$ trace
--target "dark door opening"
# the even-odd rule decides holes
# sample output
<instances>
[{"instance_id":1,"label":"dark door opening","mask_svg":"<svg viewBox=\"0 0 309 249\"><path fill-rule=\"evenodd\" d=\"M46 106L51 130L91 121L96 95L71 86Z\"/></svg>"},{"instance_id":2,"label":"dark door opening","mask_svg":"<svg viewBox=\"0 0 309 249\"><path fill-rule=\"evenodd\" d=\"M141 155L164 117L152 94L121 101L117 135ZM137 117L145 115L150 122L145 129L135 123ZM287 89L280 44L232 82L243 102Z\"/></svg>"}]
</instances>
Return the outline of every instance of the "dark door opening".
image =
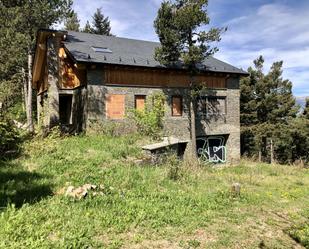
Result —
<instances>
[{"instance_id":1,"label":"dark door opening","mask_svg":"<svg viewBox=\"0 0 309 249\"><path fill-rule=\"evenodd\" d=\"M216 163L222 163L226 162L227 158L226 151L226 144L228 137L227 135L216 135L212 136L202 137L197 138L197 152L200 160L207 162Z\"/></svg>"},{"instance_id":2,"label":"dark door opening","mask_svg":"<svg viewBox=\"0 0 309 249\"><path fill-rule=\"evenodd\" d=\"M72 95L59 95L59 107L60 123L63 125L68 125L72 124Z\"/></svg>"}]
</instances>

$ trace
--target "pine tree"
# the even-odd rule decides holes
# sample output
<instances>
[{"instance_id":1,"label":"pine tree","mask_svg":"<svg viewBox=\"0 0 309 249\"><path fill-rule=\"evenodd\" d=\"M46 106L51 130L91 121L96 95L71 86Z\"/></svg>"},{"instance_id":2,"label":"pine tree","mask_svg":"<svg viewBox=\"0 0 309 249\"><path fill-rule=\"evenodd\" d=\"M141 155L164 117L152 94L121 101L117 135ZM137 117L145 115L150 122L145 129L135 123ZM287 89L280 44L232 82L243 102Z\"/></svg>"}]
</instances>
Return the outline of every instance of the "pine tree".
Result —
<instances>
[{"instance_id":1,"label":"pine tree","mask_svg":"<svg viewBox=\"0 0 309 249\"><path fill-rule=\"evenodd\" d=\"M257 84L261 84L264 80L263 68L264 58L261 56L254 61L254 67L248 67L249 77L241 79L240 84L240 110L241 114L240 116L242 125L247 126L253 125L258 122L257 117L257 109L256 88Z\"/></svg>"},{"instance_id":2,"label":"pine tree","mask_svg":"<svg viewBox=\"0 0 309 249\"><path fill-rule=\"evenodd\" d=\"M92 33L92 29L90 24L88 20L87 21L83 30L83 32L88 33Z\"/></svg>"},{"instance_id":3,"label":"pine tree","mask_svg":"<svg viewBox=\"0 0 309 249\"><path fill-rule=\"evenodd\" d=\"M26 109L29 131L33 131L32 114L32 60L36 37L38 29L43 28L49 28L54 24L62 20L71 12L72 0L40 0L36 1L29 0L25 1L6 1L6 3L0 0L0 22L2 26L0 30L1 34L0 36L1 64L4 63L0 68L0 87L7 84L13 90L17 81L20 89L22 89L22 84L24 84L23 92Z\"/></svg>"},{"instance_id":4,"label":"pine tree","mask_svg":"<svg viewBox=\"0 0 309 249\"><path fill-rule=\"evenodd\" d=\"M154 23L155 30L161 43L161 47L157 48L155 52L155 57L161 64L169 66L182 61L184 66L188 71L190 78L189 83L192 93L195 87L194 77L198 70L197 65L202 62L207 57L215 53L219 49L216 47L211 47L210 42L220 41L220 35L224 29L213 28L208 31L205 30L205 26L209 24L210 20L207 12L208 0L176 0L174 1L164 1L161 5ZM196 158L196 129L195 124L196 108L194 99L195 97L191 95L190 102L190 127L192 146L192 156Z\"/></svg>"},{"instance_id":5,"label":"pine tree","mask_svg":"<svg viewBox=\"0 0 309 249\"><path fill-rule=\"evenodd\" d=\"M292 93L292 83L288 80L283 80L282 76L283 70L282 72L283 61L274 62L268 74L265 76L264 81L258 82L256 91L258 97L257 113L259 122L282 123L287 123L287 119L291 117L296 117L297 111L295 99Z\"/></svg>"},{"instance_id":6,"label":"pine tree","mask_svg":"<svg viewBox=\"0 0 309 249\"><path fill-rule=\"evenodd\" d=\"M309 119L309 98L306 98L306 102L305 107L303 112L303 116L307 119Z\"/></svg>"},{"instance_id":7,"label":"pine tree","mask_svg":"<svg viewBox=\"0 0 309 249\"><path fill-rule=\"evenodd\" d=\"M263 69L264 58L261 56L254 60L254 67L248 67L249 76L241 79L240 84L240 111L241 133L241 150L242 154L253 155L256 146L255 141L254 132L255 126L258 122L257 115L257 104L256 87L259 82L263 82L264 78Z\"/></svg>"},{"instance_id":8,"label":"pine tree","mask_svg":"<svg viewBox=\"0 0 309 249\"><path fill-rule=\"evenodd\" d=\"M78 18L77 13L73 11L71 16L66 19L65 24L65 30L75 31L78 32L80 28L80 22L79 24L80 20Z\"/></svg>"},{"instance_id":9,"label":"pine tree","mask_svg":"<svg viewBox=\"0 0 309 249\"><path fill-rule=\"evenodd\" d=\"M20 26L16 24L19 23L22 17L18 10L18 6L12 5L6 5L0 0L0 21L1 25L0 32L0 49L1 53L0 60L0 104L2 107L2 111L6 111L10 108L16 103L22 101L23 72L23 70L26 66L25 59L27 56L27 45L25 35L17 31L18 26Z\"/></svg>"},{"instance_id":10,"label":"pine tree","mask_svg":"<svg viewBox=\"0 0 309 249\"><path fill-rule=\"evenodd\" d=\"M109 18L104 16L101 8L98 8L95 13L93 17L93 24L92 33L97 34L111 36L111 29L110 22Z\"/></svg>"},{"instance_id":11,"label":"pine tree","mask_svg":"<svg viewBox=\"0 0 309 249\"><path fill-rule=\"evenodd\" d=\"M295 100L292 93L292 83L288 80L284 80L282 77L282 69L283 63L282 61L274 62L269 72L265 75L263 71L264 58L261 56L256 60L254 62L254 68L249 67L248 71L250 76L242 80L240 88L241 92L240 104L241 114L241 122L242 140L245 144L242 145L243 150L249 154L254 153L252 144L249 143L255 138L255 145L258 151L260 157L267 156L267 140L270 139L271 141L275 139L278 130L282 131L287 128L290 120L296 117L297 111Z\"/></svg>"}]
</instances>

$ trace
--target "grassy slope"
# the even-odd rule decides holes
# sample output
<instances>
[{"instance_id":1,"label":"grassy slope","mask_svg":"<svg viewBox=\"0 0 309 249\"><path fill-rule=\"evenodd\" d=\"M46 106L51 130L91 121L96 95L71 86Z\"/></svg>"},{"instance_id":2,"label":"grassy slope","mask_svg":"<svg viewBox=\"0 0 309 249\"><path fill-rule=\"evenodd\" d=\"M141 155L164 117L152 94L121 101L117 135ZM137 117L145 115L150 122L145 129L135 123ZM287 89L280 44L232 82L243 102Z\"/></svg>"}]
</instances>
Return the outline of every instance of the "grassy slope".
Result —
<instances>
[{"instance_id":1,"label":"grassy slope","mask_svg":"<svg viewBox=\"0 0 309 249\"><path fill-rule=\"evenodd\" d=\"M184 175L179 181L173 181L168 178L168 167L136 166L129 162L128 158L141 156L141 151L135 143L136 137L132 136L117 138L94 136L49 139L34 141L26 145L25 155L20 158L0 165L0 209L0 248L89 248L166 248L281 248L302 247L288 236L288 230L294 225L306 221L304 214L309 204L309 170L282 166L257 165L243 161L239 166L219 169L203 168L182 170ZM68 185L80 186L87 183L104 185L104 196L91 196L79 201L64 196L61 190ZM229 193L230 185L236 181L242 184L242 194L240 198L232 198ZM304 236L300 230L291 232L297 240Z\"/></svg>"}]
</instances>

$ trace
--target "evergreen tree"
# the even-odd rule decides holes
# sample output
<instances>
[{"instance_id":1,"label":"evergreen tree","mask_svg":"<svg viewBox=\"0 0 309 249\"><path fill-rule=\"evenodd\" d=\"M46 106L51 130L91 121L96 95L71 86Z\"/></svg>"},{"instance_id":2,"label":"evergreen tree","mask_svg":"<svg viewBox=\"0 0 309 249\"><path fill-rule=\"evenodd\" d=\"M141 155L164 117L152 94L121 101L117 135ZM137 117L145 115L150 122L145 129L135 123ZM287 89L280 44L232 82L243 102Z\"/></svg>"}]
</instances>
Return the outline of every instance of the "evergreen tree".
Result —
<instances>
[{"instance_id":1,"label":"evergreen tree","mask_svg":"<svg viewBox=\"0 0 309 249\"><path fill-rule=\"evenodd\" d=\"M240 85L241 95L240 101L242 141L244 143L242 146L242 152L251 155L256 152L253 148L254 146L259 152L259 157L267 157L268 151L267 147L268 143L268 140L274 141L278 136L277 130L284 132L284 128L287 131L290 120L296 117L297 111L295 100L292 94L292 83L288 80L284 80L282 77L282 61L274 62L269 72L265 75L263 71L264 58L261 56L256 60L254 62L254 68L249 67L248 71L250 76L242 80Z\"/></svg>"},{"instance_id":2,"label":"evergreen tree","mask_svg":"<svg viewBox=\"0 0 309 249\"><path fill-rule=\"evenodd\" d=\"M92 29L90 24L88 20L87 21L83 30L83 32L88 33L92 33Z\"/></svg>"},{"instance_id":3,"label":"evergreen tree","mask_svg":"<svg viewBox=\"0 0 309 249\"><path fill-rule=\"evenodd\" d=\"M110 22L109 18L104 16L101 8L98 8L95 13L93 17L93 24L92 33L97 34L111 36L111 29Z\"/></svg>"},{"instance_id":4,"label":"evergreen tree","mask_svg":"<svg viewBox=\"0 0 309 249\"><path fill-rule=\"evenodd\" d=\"M248 67L249 77L241 78L240 85L240 112L241 124L245 126L255 125L258 122L257 117L257 103L256 86L264 81L263 66L264 60L265 59L261 56L254 61L254 67Z\"/></svg>"},{"instance_id":5,"label":"evergreen tree","mask_svg":"<svg viewBox=\"0 0 309 249\"><path fill-rule=\"evenodd\" d=\"M0 0L0 49L1 53L0 60L0 104L2 107L2 111L6 111L16 103L22 101L23 70L26 66L25 58L27 57L27 43L25 38L25 34L21 33L19 27L16 23L19 23L22 18L21 13L17 11L19 6L11 5L6 5Z\"/></svg>"},{"instance_id":6,"label":"evergreen tree","mask_svg":"<svg viewBox=\"0 0 309 249\"><path fill-rule=\"evenodd\" d=\"M248 67L249 76L241 79L240 84L240 110L241 132L241 148L242 154L245 154L251 156L254 154L256 145L255 140L254 132L255 126L258 122L257 115L257 104L256 87L259 82L263 82L264 78L263 69L264 58L261 56L254 61L254 67Z\"/></svg>"},{"instance_id":7,"label":"evergreen tree","mask_svg":"<svg viewBox=\"0 0 309 249\"><path fill-rule=\"evenodd\" d=\"M73 11L71 16L66 19L65 24L65 30L75 31L78 32L80 28L80 22L79 24L80 20L78 18L77 13Z\"/></svg>"},{"instance_id":8,"label":"evergreen tree","mask_svg":"<svg viewBox=\"0 0 309 249\"><path fill-rule=\"evenodd\" d=\"M71 11L72 0L39 0L35 1L31 0L25 1L0 1L0 21L1 25L0 46L1 53L0 80L0 92L8 85L10 89L14 89L16 83L18 82L18 88L21 89L21 85L24 85L23 92L27 114L27 119L29 130L33 131L32 114L32 60L37 30L41 28L48 28L58 22L63 20ZM6 100L11 97L6 96ZM14 96L14 90L12 91Z\"/></svg>"},{"instance_id":9,"label":"evergreen tree","mask_svg":"<svg viewBox=\"0 0 309 249\"><path fill-rule=\"evenodd\" d=\"M210 42L220 41L220 35L224 29L213 28L208 31L205 30L205 26L209 24L210 20L207 12L208 0L175 0L173 1L164 1L161 5L154 23L155 30L161 43L161 47L157 48L155 52L155 58L161 63L165 65L170 66L181 61L183 62L183 65L188 71L190 78L189 84L192 93L195 87L194 77L198 70L198 65L207 57L215 53L219 49L216 47L211 47ZM192 146L192 156L196 159L196 133L195 128L196 104L194 100L194 96L191 96L190 101L190 126Z\"/></svg>"},{"instance_id":10,"label":"evergreen tree","mask_svg":"<svg viewBox=\"0 0 309 249\"><path fill-rule=\"evenodd\" d=\"M274 62L268 74L265 76L264 81L262 81L257 84L256 91L258 104L257 105L257 116L260 123L266 122L275 123L287 123L287 119L291 117L296 117L297 112L296 103L295 99L292 93L292 83L288 80L283 80L282 75L283 71L282 70L283 61Z\"/></svg>"},{"instance_id":11,"label":"evergreen tree","mask_svg":"<svg viewBox=\"0 0 309 249\"><path fill-rule=\"evenodd\" d=\"M309 98L306 98L306 102L304 111L303 112L303 116L307 119L309 119Z\"/></svg>"}]
</instances>

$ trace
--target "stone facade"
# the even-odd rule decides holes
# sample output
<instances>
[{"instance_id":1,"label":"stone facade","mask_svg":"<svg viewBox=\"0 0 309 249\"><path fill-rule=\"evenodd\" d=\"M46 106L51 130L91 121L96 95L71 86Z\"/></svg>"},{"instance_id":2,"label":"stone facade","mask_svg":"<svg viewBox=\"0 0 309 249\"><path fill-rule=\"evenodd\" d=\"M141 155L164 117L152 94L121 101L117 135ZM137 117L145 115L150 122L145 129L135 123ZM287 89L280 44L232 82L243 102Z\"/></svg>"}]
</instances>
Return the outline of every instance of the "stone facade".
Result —
<instances>
[{"instance_id":1,"label":"stone facade","mask_svg":"<svg viewBox=\"0 0 309 249\"><path fill-rule=\"evenodd\" d=\"M92 122L113 123L122 124L124 132L130 132L136 128L131 120L127 118L120 120L111 120L106 118L106 98L108 94L121 94L125 95L125 113L128 114L130 110L135 108L135 95L144 95L149 96L157 92L163 93L166 97L166 108L163 131L165 136L174 136L186 140L190 139L190 131L189 88L181 87L151 87L151 84L155 84L168 86L179 86L174 80L183 79L183 75L179 76L178 72L172 72L165 84L159 84L158 79L162 79L162 71L159 78L154 69L152 74L143 75L144 68L131 67L127 74L122 74L121 84L109 84L104 77L104 66L98 66L101 64L82 64L86 72L87 78L86 82L81 82L78 87L65 90L61 89L60 78L60 59L58 53L61 46L61 41L63 34L58 35L54 34L47 36L46 44L44 61L47 70L41 72L41 78L37 82L42 81L43 76L47 76L47 89L37 97L38 109L38 119L40 124L48 130L56 125L61 124L61 110L60 101L64 94L69 96L70 122L70 131L80 132L81 131L87 131ZM225 89L208 89L202 94L205 96L215 96L225 98L225 114L216 116L208 116L205 118L196 117L196 135L203 138L211 136L224 136L226 142L228 161L232 162L240 159L240 113L239 100L240 96L239 85L239 81L240 75L236 73L231 76L226 73L220 74L218 71L217 76L210 76L216 80L221 77L222 82L227 84ZM182 116L172 116L172 96L182 96ZM118 81L119 66L113 68L114 76ZM131 71L135 71L135 77L133 80L126 82L127 77L132 77ZM152 77L152 83L145 82L145 86L141 86L148 77ZM138 79L140 81L138 86L130 85ZM220 87L225 85L218 85L211 85ZM77 63L71 66L78 67ZM182 86L186 86L185 82Z\"/></svg>"},{"instance_id":2,"label":"stone facade","mask_svg":"<svg viewBox=\"0 0 309 249\"><path fill-rule=\"evenodd\" d=\"M80 88L69 90L62 90L59 88L60 84L59 65L60 65L59 60L58 53L61 37L57 36L52 36L47 39L46 54L47 81L48 84L47 91L43 92L37 96L37 103L38 121L40 125L43 129L47 131L60 123L60 114L59 97L62 95L68 95L72 96L71 111L72 109L72 121L69 128L70 129L76 132L83 131L81 130L85 129L86 117L85 118L87 104L86 97L86 88Z\"/></svg>"},{"instance_id":3,"label":"stone facade","mask_svg":"<svg viewBox=\"0 0 309 249\"><path fill-rule=\"evenodd\" d=\"M46 54L47 81L48 85L47 91L42 93L37 96L37 103L38 121L42 128L48 130L59 123L59 87L58 89L59 83L59 61L57 52L59 48L60 41L60 37L51 37L47 39Z\"/></svg>"},{"instance_id":4,"label":"stone facade","mask_svg":"<svg viewBox=\"0 0 309 249\"><path fill-rule=\"evenodd\" d=\"M125 94L125 102L126 114L130 109L134 109L135 105L135 95L144 95L148 96L156 92L164 93L166 97L166 108L164 122L164 136L174 136L185 139L190 139L189 118L189 88L166 88L144 87L117 86L108 84L108 82L104 82L103 74L101 69L88 70L87 75L88 80L87 85L87 124L93 121L112 122L106 118L106 94ZM224 135L227 139L226 143L228 159L229 163L240 159L240 120L239 99L240 95L239 88L239 78L227 78L227 89L212 89L205 92L205 95L217 96L226 98L226 115L218 117L211 117L207 119L201 119L197 117L196 122L196 131L197 137L202 137L218 135ZM172 107L171 109L172 96L182 96L183 100L183 116L172 116ZM132 128L134 125L126 118L122 120L116 120L113 122L121 123L126 126Z\"/></svg>"}]
</instances>

